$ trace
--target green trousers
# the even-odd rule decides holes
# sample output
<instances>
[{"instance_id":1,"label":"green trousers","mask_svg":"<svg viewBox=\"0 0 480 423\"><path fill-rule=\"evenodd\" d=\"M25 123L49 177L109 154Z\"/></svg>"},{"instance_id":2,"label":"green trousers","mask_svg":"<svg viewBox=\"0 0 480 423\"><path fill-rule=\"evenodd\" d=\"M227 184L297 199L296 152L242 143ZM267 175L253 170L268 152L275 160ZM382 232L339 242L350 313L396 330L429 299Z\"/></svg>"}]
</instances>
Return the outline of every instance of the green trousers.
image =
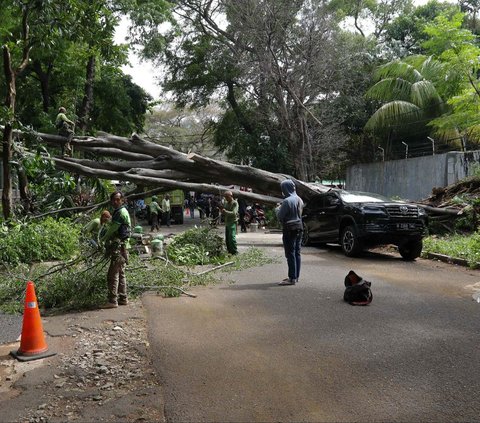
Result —
<instances>
[{"instance_id":1,"label":"green trousers","mask_svg":"<svg viewBox=\"0 0 480 423\"><path fill-rule=\"evenodd\" d=\"M226 245L228 253L233 254L237 254L236 230L236 223L232 223L230 224L225 224L225 237Z\"/></svg>"}]
</instances>

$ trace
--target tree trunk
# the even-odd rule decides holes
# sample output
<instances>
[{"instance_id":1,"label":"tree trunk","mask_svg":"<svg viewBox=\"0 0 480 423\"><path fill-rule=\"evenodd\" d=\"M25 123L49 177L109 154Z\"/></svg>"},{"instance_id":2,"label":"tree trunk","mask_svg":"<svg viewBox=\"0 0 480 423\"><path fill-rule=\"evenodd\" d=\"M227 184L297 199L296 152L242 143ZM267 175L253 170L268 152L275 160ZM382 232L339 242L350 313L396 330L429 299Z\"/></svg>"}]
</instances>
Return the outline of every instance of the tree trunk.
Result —
<instances>
[{"instance_id":1,"label":"tree trunk","mask_svg":"<svg viewBox=\"0 0 480 423\"><path fill-rule=\"evenodd\" d=\"M78 151L94 151L97 157L104 157L108 160L98 161L71 158L65 159L54 158L57 169L100 179L130 181L136 184L154 188L163 187L186 189L201 192L224 192L228 186L235 185L250 187L254 192L237 191L236 196L268 203L275 203L281 201L282 197L280 182L286 179L287 175L277 174L248 166L233 164L200 156L193 153L188 155L134 136L130 139L107 134L96 137L76 137L71 141ZM314 187L296 179L297 193L306 201L317 193L329 189L321 185ZM64 138L57 135L36 133L43 141L53 145L60 145ZM130 161L109 160L120 152L124 158L128 157ZM20 131L17 136L23 136Z\"/></svg>"},{"instance_id":2,"label":"tree trunk","mask_svg":"<svg viewBox=\"0 0 480 423\"><path fill-rule=\"evenodd\" d=\"M248 134L255 137L255 133L254 129L242 111L236 100L233 81L229 80L231 81L227 81L228 94L227 95L227 100L235 114L239 123Z\"/></svg>"},{"instance_id":3,"label":"tree trunk","mask_svg":"<svg viewBox=\"0 0 480 423\"><path fill-rule=\"evenodd\" d=\"M15 74L12 68L11 55L8 46L4 45L3 48L3 53L4 71L6 83L6 94L5 105L9 114L7 122L4 128L3 136L2 151L3 177L2 204L4 220L8 220L10 218L12 211L12 187L10 163L12 156L11 146L12 144L12 135L13 131L12 120L14 119L16 91L15 84Z\"/></svg>"},{"instance_id":4,"label":"tree trunk","mask_svg":"<svg viewBox=\"0 0 480 423\"><path fill-rule=\"evenodd\" d=\"M23 210L25 214L33 211L32 208L31 198L30 197L28 187L28 179L25 170L23 166L19 165L17 170L18 182L18 186Z\"/></svg>"},{"instance_id":5,"label":"tree trunk","mask_svg":"<svg viewBox=\"0 0 480 423\"><path fill-rule=\"evenodd\" d=\"M90 115L93 105L94 98L93 93L95 73L96 57L93 55L89 57L86 68L86 76L84 97L82 103L81 109L79 115L79 122L78 126L81 134L85 134L90 128L89 122L90 120Z\"/></svg>"},{"instance_id":6,"label":"tree trunk","mask_svg":"<svg viewBox=\"0 0 480 423\"><path fill-rule=\"evenodd\" d=\"M50 90L49 85L51 72L53 67L52 63L49 63L46 72L43 71L40 61L36 60L33 63L32 67L39 80L41 89L43 111L48 114L50 107Z\"/></svg>"}]
</instances>

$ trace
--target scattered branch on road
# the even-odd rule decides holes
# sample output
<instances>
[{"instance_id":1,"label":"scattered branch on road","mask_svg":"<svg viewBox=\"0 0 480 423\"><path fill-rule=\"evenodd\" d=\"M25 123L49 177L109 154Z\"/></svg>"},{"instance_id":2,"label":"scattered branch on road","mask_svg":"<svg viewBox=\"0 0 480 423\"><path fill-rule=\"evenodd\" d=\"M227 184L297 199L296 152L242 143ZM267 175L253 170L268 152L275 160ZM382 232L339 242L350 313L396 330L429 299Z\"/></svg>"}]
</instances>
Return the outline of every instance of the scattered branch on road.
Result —
<instances>
[{"instance_id":1,"label":"scattered branch on road","mask_svg":"<svg viewBox=\"0 0 480 423\"><path fill-rule=\"evenodd\" d=\"M189 293L182 288L168 285L158 286L147 286L141 285L139 286L135 286L135 289L142 289L146 291L155 291L163 289L172 289L180 291L181 293L190 297L195 298L197 297L197 295Z\"/></svg>"}]
</instances>

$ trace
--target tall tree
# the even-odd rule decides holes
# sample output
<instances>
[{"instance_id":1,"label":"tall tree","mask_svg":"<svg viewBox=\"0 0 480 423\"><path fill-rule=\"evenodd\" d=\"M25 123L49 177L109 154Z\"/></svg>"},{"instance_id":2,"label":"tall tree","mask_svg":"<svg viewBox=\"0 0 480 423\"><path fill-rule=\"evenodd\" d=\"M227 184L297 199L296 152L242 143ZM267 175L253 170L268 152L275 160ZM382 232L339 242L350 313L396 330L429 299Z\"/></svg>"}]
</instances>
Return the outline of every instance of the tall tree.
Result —
<instances>
[{"instance_id":1,"label":"tall tree","mask_svg":"<svg viewBox=\"0 0 480 423\"><path fill-rule=\"evenodd\" d=\"M341 36L336 19L320 2L301 0L292 1L254 0L243 1L223 0L213 1L183 0L175 3L173 11L185 29L178 38L173 33L165 37L169 47L163 59L169 71L165 87L174 91L178 100L183 103L200 104L211 97L223 99L229 112L236 118L237 129L244 135L235 134L231 141L252 140L252 144L275 140L279 151L282 144L286 146L287 156L294 174L305 181L318 174L317 160L324 152L318 148L317 137L320 129L325 127L341 129L337 122L321 122L319 108L329 107L329 102L336 97L347 79L351 67L353 52ZM164 51L153 51L151 39L144 41L145 53L158 58Z\"/></svg>"},{"instance_id":2,"label":"tall tree","mask_svg":"<svg viewBox=\"0 0 480 423\"><path fill-rule=\"evenodd\" d=\"M6 84L5 112L5 124L3 133L2 146L3 181L2 200L2 207L4 219L8 221L12 212L12 183L11 172L12 150L12 137L15 119L16 87L16 81L17 77L27 66L31 47L30 43L29 24L30 16L37 2L28 2L18 1L3 10L2 14L9 14L12 19L16 11L21 18L20 30L17 34L17 39L10 43L6 42L2 45L3 61L3 66ZM15 64L15 57L18 53L18 63ZM19 52L15 47L20 47ZM13 58L12 55L12 47L13 49Z\"/></svg>"}]
</instances>

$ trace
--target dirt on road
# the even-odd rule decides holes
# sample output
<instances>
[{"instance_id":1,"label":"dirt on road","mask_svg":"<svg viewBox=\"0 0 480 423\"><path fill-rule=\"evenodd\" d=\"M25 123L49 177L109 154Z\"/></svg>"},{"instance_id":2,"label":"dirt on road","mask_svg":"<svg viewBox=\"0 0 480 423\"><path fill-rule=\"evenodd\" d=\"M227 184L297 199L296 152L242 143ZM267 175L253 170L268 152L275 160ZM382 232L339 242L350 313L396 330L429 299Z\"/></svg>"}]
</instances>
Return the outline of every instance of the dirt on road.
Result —
<instances>
[{"instance_id":1,"label":"dirt on road","mask_svg":"<svg viewBox=\"0 0 480 423\"><path fill-rule=\"evenodd\" d=\"M163 404L161 390L151 364L144 312L140 299L125 307L112 310L102 310L48 317L42 320L49 350L59 353L49 358L22 363L12 358L8 352L18 349L19 343L0 346L0 396L1 422L32 422L99 421L103 422L164 421Z\"/></svg>"}]
</instances>

